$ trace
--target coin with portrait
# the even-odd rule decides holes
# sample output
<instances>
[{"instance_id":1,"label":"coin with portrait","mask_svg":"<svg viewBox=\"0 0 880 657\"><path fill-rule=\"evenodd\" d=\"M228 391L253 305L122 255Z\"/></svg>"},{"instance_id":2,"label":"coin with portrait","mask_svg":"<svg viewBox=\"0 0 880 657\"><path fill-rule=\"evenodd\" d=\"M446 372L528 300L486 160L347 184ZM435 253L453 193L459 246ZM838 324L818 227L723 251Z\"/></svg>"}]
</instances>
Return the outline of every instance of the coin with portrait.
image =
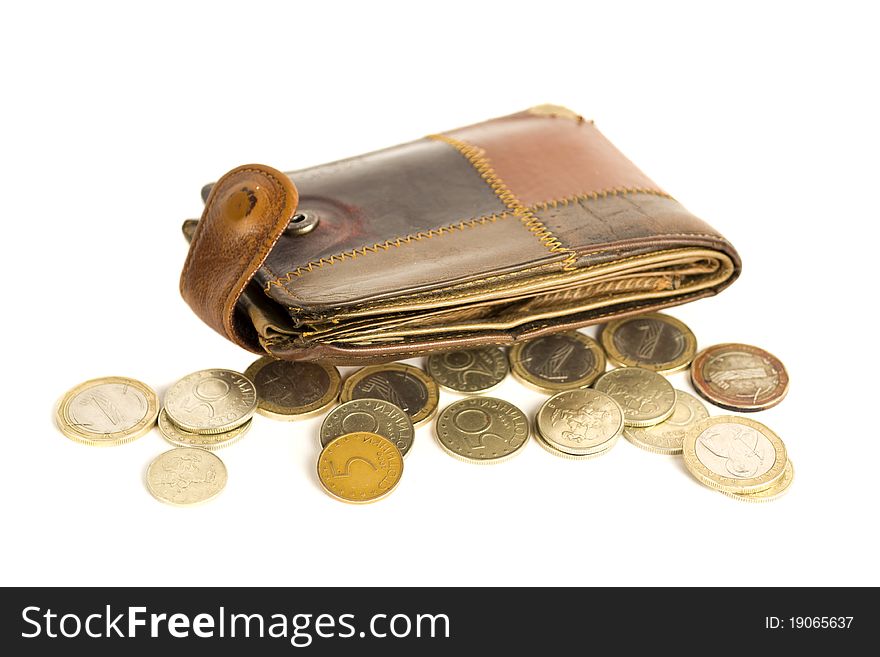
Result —
<instances>
[{"instance_id":1,"label":"coin with portrait","mask_svg":"<svg viewBox=\"0 0 880 657\"><path fill-rule=\"evenodd\" d=\"M399 407L383 400L366 398L353 400L342 404L333 409L325 418L320 429L320 441L323 447L334 439L344 434L368 432L380 435L390 440L400 450L402 457L407 454L413 443L415 431L410 417Z\"/></svg>"},{"instance_id":2,"label":"coin with portrait","mask_svg":"<svg viewBox=\"0 0 880 657\"><path fill-rule=\"evenodd\" d=\"M520 409L506 401L490 397L469 397L447 406L437 418L435 434L440 445L447 453L459 459L477 463L498 463L512 457L523 448L529 437L529 420Z\"/></svg>"},{"instance_id":3,"label":"coin with portrait","mask_svg":"<svg viewBox=\"0 0 880 657\"><path fill-rule=\"evenodd\" d=\"M428 421L436 413L439 397L439 390L436 382L422 370L411 365L399 363L365 367L353 373L345 380L340 397L341 402L367 398L383 400L391 403L406 412L416 427Z\"/></svg>"},{"instance_id":4,"label":"coin with portrait","mask_svg":"<svg viewBox=\"0 0 880 657\"><path fill-rule=\"evenodd\" d=\"M709 347L698 354L691 367L691 378L695 389L701 396L717 406L730 410L748 412L764 410L780 403L787 393L789 384L788 373L780 360L765 350L751 345L732 343L726 343Z\"/></svg>"},{"instance_id":5,"label":"coin with portrait","mask_svg":"<svg viewBox=\"0 0 880 657\"><path fill-rule=\"evenodd\" d=\"M319 456L317 466L318 478L327 493L340 500L351 503L366 503L375 501L389 494L400 482L403 470L403 460L400 452L394 444L386 438L370 432L355 432L335 438L326 445Z\"/></svg>"},{"instance_id":6,"label":"coin with portrait","mask_svg":"<svg viewBox=\"0 0 880 657\"><path fill-rule=\"evenodd\" d=\"M597 342L585 334L578 332L565 332L540 337L530 341L515 344L509 351L510 367L515 377L527 386L539 391L552 393L564 390L587 387L605 370L606 360L604 352Z\"/></svg>"},{"instance_id":7,"label":"coin with portrait","mask_svg":"<svg viewBox=\"0 0 880 657\"><path fill-rule=\"evenodd\" d=\"M337 368L331 365L309 361L287 361L265 356L252 363L245 372L245 376L253 382L257 393L257 412L274 419L291 420L308 417L322 412L334 404L339 396L341 378Z\"/></svg>"},{"instance_id":8,"label":"coin with portrait","mask_svg":"<svg viewBox=\"0 0 880 657\"><path fill-rule=\"evenodd\" d=\"M693 333L684 323L673 317L658 312L636 316L617 319L610 322L603 328L600 339L609 360L619 366L634 366L649 370L667 374L686 369L696 355L696 339Z\"/></svg>"},{"instance_id":9,"label":"coin with portrait","mask_svg":"<svg viewBox=\"0 0 880 657\"><path fill-rule=\"evenodd\" d=\"M426 362L426 370L439 385L451 391L463 393L480 393L490 390L503 381L509 371L506 355L497 347L483 347L483 348L445 352L429 356Z\"/></svg>"},{"instance_id":10,"label":"coin with portrait","mask_svg":"<svg viewBox=\"0 0 880 657\"><path fill-rule=\"evenodd\" d=\"M757 493L773 486L784 474L787 461L787 451L781 439L766 426L751 419L735 416L717 416L701 420L689 430L683 441L683 454L685 465L694 477L707 486L729 493Z\"/></svg>"},{"instance_id":11,"label":"coin with portrait","mask_svg":"<svg viewBox=\"0 0 880 657\"><path fill-rule=\"evenodd\" d=\"M660 423L670 417L674 411L676 394L670 383L661 374L636 367L625 367L609 371L596 381L594 388L609 395L619 404L623 411L625 425L632 427L644 427Z\"/></svg>"},{"instance_id":12,"label":"coin with portrait","mask_svg":"<svg viewBox=\"0 0 880 657\"><path fill-rule=\"evenodd\" d=\"M201 503L215 497L225 487L227 480L227 472L224 464L217 456L206 450L187 447L181 447L162 453L147 467L146 482L149 492L157 499L172 505L185 506Z\"/></svg>"},{"instance_id":13,"label":"coin with portrait","mask_svg":"<svg viewBox=\"0 0 880 657\"><path fill-rule=\"evenodd\" d=\"M159 409L158 397L150 387L139 381L125 377L104 377L87 381L66 392L56 411L56 422L62 433L72 440L94 446L111 446L127 443L147 433L155 424Z\"/></svg>"},{"instance_id":14,"label":"coin with portrait","mask_svg":"<svg viewBox=\"0 0 880 657\"><path fill-rule=\"evenodd\" d=\"M624 437L631 443L647 451L666 455L681 454L683 438L689 428L699 421L709 417L708 411L701 401L694 396L680 390L675 390L675 405L672 415L662 422L652 426L644 427L626 427L623 432Z\"/></svg>"},{"instance_id":15,"label":"coin with portrait","mask_svg":"<svg viewBox=\"0 0 880 657\"><path fill-rule=\"evenodd\" d=\"M193 433L223 433L231 430L248 421L256 411L257 399L255 387L249 379L238 372L222 369L209 369L192 373L173 384L165 394L164 408L170 420L180 428Z\"/></svg>"}]
</instances>

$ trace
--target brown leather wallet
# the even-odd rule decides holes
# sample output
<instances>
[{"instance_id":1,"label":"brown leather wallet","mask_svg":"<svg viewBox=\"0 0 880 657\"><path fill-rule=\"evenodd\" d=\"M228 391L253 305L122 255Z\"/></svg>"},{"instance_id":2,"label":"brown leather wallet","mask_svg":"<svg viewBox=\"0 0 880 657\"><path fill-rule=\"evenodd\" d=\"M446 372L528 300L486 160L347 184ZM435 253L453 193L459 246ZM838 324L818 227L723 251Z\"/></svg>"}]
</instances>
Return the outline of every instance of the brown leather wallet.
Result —
<instances>
[{"instance_id":1,"label":"brown leather wallet","mask_svg":"<svg viewBox=\"0 0 880 657\"><path fill-rule=\"evenodd\" d=\"M731 244L657 186L602 136L593 124L563 107L540 107L345 160L285 174L262 165L235 168L203 191L207 201L201 220L185 222L184 233L192 240L181 278L181 294L197 314L215 330L248 350L287 359L318 359L343 364L388 361L437 351L489 345L508 345L545 334L663 308L715 294L737 278L742 263Z\"/></svg>"}]
</instances>

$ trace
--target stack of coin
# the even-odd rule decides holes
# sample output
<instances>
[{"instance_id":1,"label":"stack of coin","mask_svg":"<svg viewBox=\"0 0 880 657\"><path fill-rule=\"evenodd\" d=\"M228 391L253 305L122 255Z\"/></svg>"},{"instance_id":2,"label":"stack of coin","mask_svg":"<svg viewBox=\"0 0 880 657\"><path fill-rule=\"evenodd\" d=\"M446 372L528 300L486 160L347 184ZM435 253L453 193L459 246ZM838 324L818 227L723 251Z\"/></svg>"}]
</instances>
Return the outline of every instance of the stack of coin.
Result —
<instances>
[{"instance_id":1,"label":"stack of coin","mask_svg":"<svg viewBox=\"0 0 880 657\"><path fill-rule=\"evenodd\" d=\"M684 439L683 450L684 462L690 473L703 484L741 501L754 502L764 502L778 498L786 492L793 481L794 471L782 440L766 426L753 420L736 416L717 416L700 421L688 431Z\"/></svg>"},{"instance_id":2,"label":"stack of coin","mask_svg":"<svg viewBox=\"0 0 880 657\"><path fill-rule=\"evenodd\" d=\"M164 405L158 420L160 431L167 441L179 447L213 450L220 449L236 442L250 429L251 419L257 408L257 397L254 385L248 378L237 372L221 369L209 369L196 372L184 377L170 387L165 396Z\"/></svg>"},{"instance_id":3,"label":"stack of coin","mask_svg":"<svg viewBox=\"0 0 880 657\"><path fill-rule=\"evenodd\" d=\"M617 401L608 395L593 389L576 389L556 393L541 406L536 418L536 438L543 447L552 453L571 459L588 459L607 453L616 443L624 426L624 413Z\"/></svg>"},{"instance_id":4,"label":"stack of coin","mask_svg":"<svg viewBox=\"0 0 880 657\"><path fill-rule=\"evenodd\" d=\"M146 478L148 490L156 499L177 506L186 506L201 503L216 496L226 486L227 472L222 460L210 452L233 444L249 431L257 405L256 391L253 383L241 373L222 369L208 369L189 374L172 385L166 393L163 408L159 414L158 425L163 438L177 447L158 456L148 467Z\"/></svg>"}]
</instances>

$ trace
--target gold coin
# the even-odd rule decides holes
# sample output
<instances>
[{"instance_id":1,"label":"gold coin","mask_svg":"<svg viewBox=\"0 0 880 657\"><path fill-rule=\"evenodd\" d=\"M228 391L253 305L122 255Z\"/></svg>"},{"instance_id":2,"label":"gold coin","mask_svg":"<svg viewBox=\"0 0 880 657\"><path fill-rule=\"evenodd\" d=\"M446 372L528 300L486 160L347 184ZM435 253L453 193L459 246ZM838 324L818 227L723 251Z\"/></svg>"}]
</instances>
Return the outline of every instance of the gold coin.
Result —
<instances>
[{"instance_id":1,"label":"gold coin","mask_svg":"<svg viewBox=\"0 0 880 657\"><path fill-rule=\"evenodd\" d=\"M790 459L786 464L784 473L777 483L765 490L754 493L732 493L719 491L728 496L737 500L746 502L757 503L767 502L775 500L787 493L794 479L794 470Z\"/></svg>"},{"instance_id":2,"label":"gold coin","mask_svg":"<svg viewBox=\"0 0 880 657\"><path fill-rule=\"evenodd\" d=\"M605 452L616 442L624 426L624 415L618 403L608 395L593 389L578 389L558 393L547 400L538 411L536 418L536 433L545 445L562 454L570 456L585 457Z\"/></svg>"},{"instance_id":3,"label":"gold coin","mask_svg":"<svg viewBox=\"0 0 880 657\"><path fill-rule=\"evenodd\" d=\"M226 447L238 441L251 427L252 419L228 432L216 434L200 434L186 431L173 424L164 409L159 413L158 424L161 435L171 444L181 447L191 447L204 449L212 451Z\"/></svg>"},{"instance_id":4,"label":"gold coin","mask_svg":"<svg viewBox=\"0 0 880 657\"><path fill-rule=\"evenodd\" d=\"M503 381L509 371L506 355L497 347L484 347L475 349L463 350L433 354L426 359L426 369L433 379L442 387L454 392L475 394L485 392L495 387Z\"/></svg>"},{"instance_id":5,"label":"gold coin","mask_svg":"<svg viewBox=\"0 0 880 657\"><path fill-rule=\"evenodd\" d=\"M265 356L252 363L245 372L245 376L254 383L257 393L257 412L272 419L291 420L309 417L323 412L335 403L339 394L341 379L339 372L336 367L319 362L278 360L270 356Z\"/></svg>"},{"instance_id":6,"label":"gold coin","mask_svg":"<svg viewBox=\"0 0 880 657\"><path fill-rule=\"evenodd\" d=\"M788 459L784 443L771 429L751 419L734 416L717 416L701 420L687 432L683 441L683 456L686 467L697 480L710 487L729 493L757 493L771 488L783 476Z\"/></svg>"},{"instance_id":7,"label":"gold coin","mask_svg":"<svg viewBox=\"0 0 880 657\"><path fill-rule=\"evenodd\" d=\"M158 397L152 389L142 382L124 377L105 377L87 381L73 388L65 394L56 412L56 422L62 433L72 440L94 446L112 446L129 442L147 433L155 424L159 408Z\"/></svg>"},{"instance_id":8,"label":"gold coin","mask_svg":"<svg viewBox=\"0 0 880 657\"><path fill-rule=\"evenodd\" d=\"M403 470L403 460L399 450L390 440L376 434L367 432L357 432L343 435L329 442L318 458L317 469L319 481L330 495L340 500L351 503L366 503L375 501L389 494L399 483Z\"/></svg>"},{"instance_id":9,"label":"gold coin","mask_svg":"<svg viewBox=\"0 0 880 657\"><path fill-rule=\"evenodd\" d=\"M203 449L184 447L172 449L158 456L148 467L146 477L147 488L156 499L173 505L186 506L201 503L214 497L225 487L227 480L227 473L224 463L215 455Z\"/></svg>"},{"instance_id":10,"label":"gold coin","mask_svg":"<svg viewBox=\"0 0 880 657\"><path fill-rule=\"evenodd\" d=\"M605 371L606 363L605 353L597 342L585 334L574 331L545 336L529 341L515 344L509 352L511 370L515 377L526 386L542 392L554 393L560 391L587 387L601 374Z\"/></svg>"},{"instance_id":11,"label":"gold coin","mask_svg":"<svg viewBox=\"0 0 880 657\"><path fill-rule=\"evenodd\" d=\"M645 450L665 455L681 454L683 438L689 428L699 421L709 417L708 411L701 401L694 396L677 389L675 405L672 415L666 420L658 424L647 427L626 427L623 432L624 437L631 443Z\"/></svg>"},{"instance_id":12,"label":"gold coin","mask_svg":"<svg viewBox=\"0 0 880 657\"><path fill-rule=\"evenodd\" d=\"M609 371L596 381L595 389L612 397L623 409L625 426L638 427L651 426L662 422L671 416L675 407L675 390L663 376L655 372L636 367L626 367Z\"/></svg>"},{"instance_id":13,"label":"gold coin","mask_svg":"<svg viewBox=\"0 0 880 657\"><path fill-rule=\"evenodd\" d=\"M438 417L436 424L436 438L445 452L458 459L481 464L498 463L508 459L520 451L529 439L529 422L525 414L518 408L506 401L490 397L470 397L448 405Z\"/></svg>"},{"instance_id":14,"label":"gold coin","mask_svg":"<svg viewBox=\"0 0 880 657\"><path fill-rule=\"evenodd\" d=\"M765 350L749 345L733 343L725 343L706 348L694 359L691 369L691 379L696 391L711 403L725 409L744 412L760 411L776 405L786 396L789 385L788 373L780 360Z\"/></svg>"},{"instance_id":15,"label":"gold coin","mask_svg":"<svg viewBox=\"0 0 880 657\"><path fill-rule=\"evenodd\" d=\"M439 399L439 392L437 384L431 377L417 367L401 363L388 364L365 367L355 372L347 378L343 386L340 399L343 403L356 399L379 399L393 404L406 412L416 427L425 423L436 413Z\"/></svg>"},{"instance_id":16,"label":"gold coin","mask_svg":"<svg viewBox=\"0 0 880 657\"><path fill-rule=\"evenodd\" d=\"M696 338L690 329L681 321L660 312L618 319L609 322L602 330L600 339L609 359L618 366L637 367L665 374L676 372L687 368L696 354Z\"/></svg>"}]
</instances>

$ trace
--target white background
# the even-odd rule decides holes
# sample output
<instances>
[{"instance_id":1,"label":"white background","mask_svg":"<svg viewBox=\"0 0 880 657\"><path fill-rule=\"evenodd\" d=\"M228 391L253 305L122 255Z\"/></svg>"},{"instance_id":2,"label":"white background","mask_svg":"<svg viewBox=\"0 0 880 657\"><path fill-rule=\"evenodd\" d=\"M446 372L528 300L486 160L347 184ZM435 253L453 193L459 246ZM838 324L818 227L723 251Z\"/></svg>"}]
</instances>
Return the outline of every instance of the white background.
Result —
<instances>
[{"instance_id":1,"label":"white background","mask_svg":"<svg viewBox=\"0 0 880 657\"><path fill-rule=\"evenodd\" d=\"M878 234L878 22L868 3L736 3L726 10L711 4L543 2L534 3L281 3L151 3L136 10L123 3L16 3L4 10L0 60L4 312L0 494L0 580L3 584L230 585L627 584L880 584L877 561L878 472L876 274ZM53 426L54 404L69 387L102 374L134 376L163 391L180 376L209 366L244 370L253 358L203 326L177 294L178 276L186 250L179 223L200 213L199 187L241 163L264 162L287 171L371 150L547 102L567 105L588 117L654 180L728 237L744 257L743 277L720 296L671 311L693 328L701 345L738 340L765 347L786 362L792 379L790 395L779 407L753 416L783 436L798 472L789 496L766 506L737 503L694 482L677 459L643 452L623 440L606 456L582 463L555 458L532 441L517 458L498 466L477 467L450 458L436 445L431 424L419 430L399 489L377 505L349 506L327 497L315 479L319 419L286 424L259 417L244 441L219 453L229 469L229 486L213 503L190 509L161 505L143 487L146 464L168 447L156 431L127 446L99 450L68 441ZM508 380L497 393L533 414L544 397ZM689 390L683 374L673 383Z\"/></svg>"}]
</instances>

